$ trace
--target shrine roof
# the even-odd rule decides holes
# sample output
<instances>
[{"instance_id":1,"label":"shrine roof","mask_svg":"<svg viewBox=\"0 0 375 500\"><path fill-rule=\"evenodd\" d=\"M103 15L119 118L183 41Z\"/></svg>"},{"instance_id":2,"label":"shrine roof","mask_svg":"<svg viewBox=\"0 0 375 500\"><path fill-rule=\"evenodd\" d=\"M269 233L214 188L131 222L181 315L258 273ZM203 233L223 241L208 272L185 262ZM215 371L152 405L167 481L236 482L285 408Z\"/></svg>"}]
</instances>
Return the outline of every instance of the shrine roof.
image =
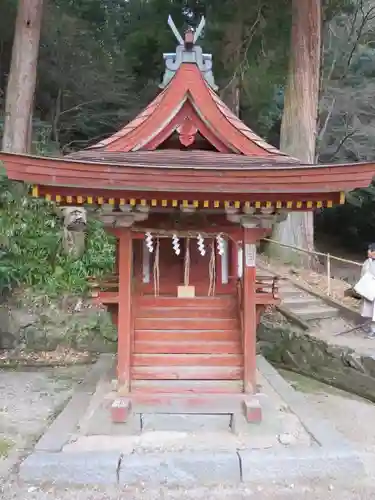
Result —
<instances>
[{"instance_id":1,"label":"shrine roof","mask_svg":"<svg viewBox=\"0 0 375 500\"><path fill-rule=\"evenodd\" d=\"M285 160L291 158L266 142L242 122L224 103L206 81L199 68L198 64L183 62L164 90L132 121L126 125L113 135L88 148L89 151L125 152L145 150L154 150L159 147L176 132L180 139L179 147L184 151L188 151L185 145L194 147L194 140L198 132L215 149L222 153L232 153L241 156L269 156L271 161ZM184 133L190 137L191 144L185 144ZM238 158L239 164L242 159Z\"/></svg>"},{"instance_id":2,"label":"shrine roof","mask_svg":"<svg viewBox=\"0 0 375 500\"><path fill-rule=\"evenodd\" d=\"M0 153L0 161L4 161L10 179L35 184L53 186L81 187L82 189L138 191L160 191L200 193L300 193L344 191L369 185L375 172L375 163L359 163L324 165L301 165L291 162L286 162L282 165L273 163L267 158L240 157L242 162L238 164L237 155L203 152L164 151L150 152L141 152L121 153L121 163L117 153L103 153L103 158L86 156L79 159L51 158L5 153ZM214 160L217 155L220 159L221 168Z\"/></svg>"},{"instance_id":3,"label":"shrine roof","mask_svg":"<svg viewBox=\"0 0 375 500\"><path fill-rule=\"evenodd\" d=\"M183 150L167 149L151 151L119 152L103 150L101 151L87 149L75 153L63 158L86 162L114 164L118 166L137 166L145 168L149 167L171 169L181 168L186 169L206 169L229 170L238 169L243 170L261 168L274 168L279 169L288 166L300 166L300 162L290 157L280 157L277 155L240 156L232 153L222 153L214 151Z\"/></svg>"},{"instance_id":4,"label":"shrine roof","mask_svg":"<svg viewBox=\"0 0 375 500\"><path fill-rule=\"evenodd\" d=\"M100 152L104 151L120 153L161 148L174 135L178 137L177 148L184 150L188 148L200 149L197 139L202 139L211 149L224 153L232 153L241 156L270 156L270 161L275 162L280 158L282 162L289 156L266 142L239 119L219 97L212 72L212 58L210 54L205 54L196 42L205 23L203 18L196 32L188 29L183 40L170 17L168 21L179 43L175 53L164 54L166 68L162 84L160 86L163 90L136 118L109 137L89 147L88 150Z\"/></svg>"}]
</instances>

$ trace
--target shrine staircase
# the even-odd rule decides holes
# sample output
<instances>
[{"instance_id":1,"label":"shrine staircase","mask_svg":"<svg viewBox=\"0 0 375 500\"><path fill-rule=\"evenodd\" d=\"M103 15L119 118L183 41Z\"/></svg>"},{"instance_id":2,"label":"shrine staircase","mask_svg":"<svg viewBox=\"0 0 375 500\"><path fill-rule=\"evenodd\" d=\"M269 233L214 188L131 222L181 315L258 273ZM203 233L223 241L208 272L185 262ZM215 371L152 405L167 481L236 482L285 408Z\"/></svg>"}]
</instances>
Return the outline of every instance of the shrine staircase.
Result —
<instances>
[{"instance_id":1,"label":"shrine staircase","mask_svg":"<svg viewBox=\"0 0 375 500\"><path fill-rule=\"evenodd\" d=\"M134 314L134 347L131 371L131 392L168 393L212 393L241 393L243 389L243 360L240 325L236 296L224 296L192 298L141 296L136 299Z\"/></svg>"}]
</instances>

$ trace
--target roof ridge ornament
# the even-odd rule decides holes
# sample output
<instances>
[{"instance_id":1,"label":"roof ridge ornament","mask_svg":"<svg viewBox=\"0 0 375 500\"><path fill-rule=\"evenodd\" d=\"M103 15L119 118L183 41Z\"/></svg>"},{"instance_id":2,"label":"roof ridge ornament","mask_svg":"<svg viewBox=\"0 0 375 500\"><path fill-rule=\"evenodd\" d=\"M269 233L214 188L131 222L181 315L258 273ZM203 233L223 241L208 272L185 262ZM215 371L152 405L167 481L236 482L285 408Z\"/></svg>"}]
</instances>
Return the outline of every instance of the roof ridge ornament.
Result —
<instances>
[{"instance_id":1,"label":"roof ridge ornament","mask_svg":"<svg viewBox=\"0 0 375 500\"><path fill-rule=\"evenodd\" d=\"M166 67L162 83L158 87L165 88L169 83L182 63L196 64L201 72L204 78L211 88L216 91L218 88L215 84L212 69L212 54L203 53L202 48L195 44L201 36L206 23L204 16L202 16L199 24L196 30L190 26L186 30L183 38L177 28L170 14L168 20L168 24L172 31L178 43L175 53L163 53Z\"/></svg>"}]
</instances>

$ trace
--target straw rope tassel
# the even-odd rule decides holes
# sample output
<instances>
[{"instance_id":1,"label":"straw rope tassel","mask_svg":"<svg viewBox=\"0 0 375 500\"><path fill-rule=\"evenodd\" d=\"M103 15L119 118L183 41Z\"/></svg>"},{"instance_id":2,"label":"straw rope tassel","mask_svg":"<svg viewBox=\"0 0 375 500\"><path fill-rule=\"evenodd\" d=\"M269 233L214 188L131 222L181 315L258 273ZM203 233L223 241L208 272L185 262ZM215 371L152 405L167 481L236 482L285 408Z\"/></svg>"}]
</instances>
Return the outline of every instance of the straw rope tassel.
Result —
<instances>
[{"instance_id":1,"label":"straw rope tassel","mask_svg":"<svg viewBox=\"0 0 375 500\"><path fill-rule=\"evenodd\" d=\"M157 238L156 243L155 255L154 262L153 271L154 289L154 293L155 297L159 296L160 286L160 274L159 261L160 247L160 243L159 238Z\"/></svg>"},{"instance_id":2,"label":"straw rope tassel","mask_svg":"<svg viewBox=\"0 0 375 500\"><path fill-rule=\"evenodd\" d=\"M214 296L215 294L216 278L216 269L215 248L215 239L213 239L211 245L211 253L209 265L209 283L208 296Z\"/></svg>"},{"instance_id":3,"label":"straw rope tassel","mask_svg":"<svg viewBox=\"0 0 375 500\"><path fill-rule=\"evenodd\" d=\"M189 286L190 270L190 238L186 238L186 248L184 262L184 286Z\"/></svg>"}]
</instances>

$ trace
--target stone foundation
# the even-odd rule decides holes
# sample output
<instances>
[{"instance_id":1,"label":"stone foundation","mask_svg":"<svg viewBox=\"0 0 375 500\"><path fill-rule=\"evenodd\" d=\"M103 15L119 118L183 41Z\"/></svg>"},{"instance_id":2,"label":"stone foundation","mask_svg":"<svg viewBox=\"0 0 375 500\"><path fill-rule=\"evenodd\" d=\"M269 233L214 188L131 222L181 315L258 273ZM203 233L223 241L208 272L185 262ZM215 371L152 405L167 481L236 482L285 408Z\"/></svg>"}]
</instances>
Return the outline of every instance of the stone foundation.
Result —
<instances>
[{"instance_id":1,"label":"stone foundation","mask_svg":"<svg viewBox=\"0 0 375 500\"><path fill-rule=\"evenodd\" d=\"M375 402L375 341L370 353L360 353L346 346L331 345L324 341L315 337L310 334L294 331L289 326L274 327L268 324L261 324L258 330L258 352L262 353L273 365L285 368L316 379L336 387L366 398Z\"/></svg>"}]
</instances>

